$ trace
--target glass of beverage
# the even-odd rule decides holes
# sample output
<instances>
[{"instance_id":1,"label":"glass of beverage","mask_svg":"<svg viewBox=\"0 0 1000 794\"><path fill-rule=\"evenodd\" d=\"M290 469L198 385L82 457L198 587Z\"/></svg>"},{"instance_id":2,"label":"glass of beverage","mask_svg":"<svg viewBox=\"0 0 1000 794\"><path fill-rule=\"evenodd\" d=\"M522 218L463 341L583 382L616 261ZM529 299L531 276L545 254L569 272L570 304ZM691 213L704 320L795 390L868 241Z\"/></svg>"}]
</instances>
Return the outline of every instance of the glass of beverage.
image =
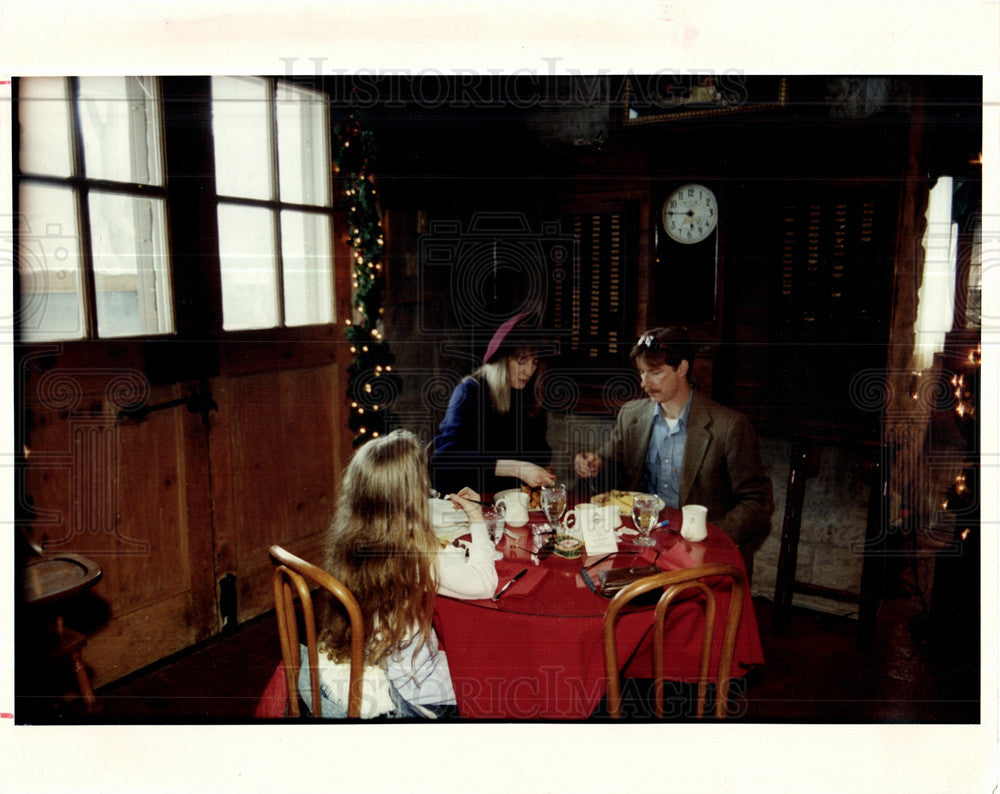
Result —
<instances>
[{"instance_id":1,"label":"glass of beverage","mask_svg":"<svg viewBox=\"0 0 1000 794\"><path fill-rule=\"evenodd\" d=\"M566 485L559 483L542 487L540 498L540 504L550 524L552 531L561 531L562 527L561 520L567 508L567 498Z\"/></svg>"},{"instance_id":2,"label":"glass of beverage","mask_svg":"<svg viewBox=\"0 0 1000 794\"><path fill-rule=\"evenodd\" d=\"M644 546L653 546L656 541L650 537L651 530L658 521L660 509L658 497L651 494L636 494L633 498L633 520L636 528L641 533L634 540L635 545Z\"/></svg>"},{"instance_id":3,"label":"glass of beverage","mask_svg":"<svg viewBox=\"0 0 1000 794\"><path fill-rule=\"evenodd\" d=\"M500 542L504 535L505 519L505 511L502 505L493 507L483 506L482 513L487 528L488 534L495 547ZM503 552L495 551L495 560L503 560Z\"/></svg>"}]
</instances>

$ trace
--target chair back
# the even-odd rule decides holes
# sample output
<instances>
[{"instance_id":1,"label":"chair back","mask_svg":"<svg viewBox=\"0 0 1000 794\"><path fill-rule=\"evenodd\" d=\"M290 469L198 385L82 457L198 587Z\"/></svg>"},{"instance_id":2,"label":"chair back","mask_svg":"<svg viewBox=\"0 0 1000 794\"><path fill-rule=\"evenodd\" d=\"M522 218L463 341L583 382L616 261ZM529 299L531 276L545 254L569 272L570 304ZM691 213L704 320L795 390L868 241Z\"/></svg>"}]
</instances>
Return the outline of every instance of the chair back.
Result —
<instances>
[{"instance_id":1,"label":"chair back","mask_svg":"<svg viewBox=\"0 0 1000 794\"><path fill-rule=\"evenodd\" d=\"M317 635L311 590L320 587L337 599L347 611L351 628L350 668L347 711L349 718L358 718L360 714L363 678L365 638L361 609L353 594L337 579L319 567L305 561L277 545L272 545L269 550L274 566L273 582L278 630L288 691L289 715L299 717L298 679L300 668L300 643L296 604L300 605L310 673L311 709L314 718L322 715L321 695L319 681Z\"/></svg>"},{"instance_id":2,"label":"chair back","mask_svg":"<svg viewBox=\"0 0 1000 794\"><path fill-rule=\"evenodd\" d=\"M718 563L702 565L650 575L625 587L613 597L605 613L603 642L608 689L607 695L609 714L614 718L621 718L621 696L615 622L618 615L631 601L650 591L664 588L652 614L653 628L653 645L654 713L659 718L663 717L664 627L669 606L680 592L693 588L699 590L705 595L705 610L698 686L697 717L702 718L705 706L716 606L712 588L702 580L713 577L728 577L733 581L726 626L716 679L715 717L721 719L726 715L732 660L746 589L746 578L734 565Z\"/></svg>"}]
</instances>

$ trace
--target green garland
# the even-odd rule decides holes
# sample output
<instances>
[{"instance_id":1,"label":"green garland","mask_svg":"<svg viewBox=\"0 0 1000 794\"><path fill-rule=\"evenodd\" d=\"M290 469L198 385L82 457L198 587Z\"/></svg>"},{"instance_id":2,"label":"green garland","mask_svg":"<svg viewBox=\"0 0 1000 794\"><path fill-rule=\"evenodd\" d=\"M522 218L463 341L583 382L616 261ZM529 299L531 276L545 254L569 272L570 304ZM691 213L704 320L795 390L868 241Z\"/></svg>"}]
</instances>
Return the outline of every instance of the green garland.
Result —
<instances>
[{"instance_id":1,"label":"green garland","mask_svg":"<svg viewBox=\"0 0 1000 794\"><path fill-rule=\"evenodd\" d=\"M352 317L345 321L345 336L351 343L353 362L348 371L349 379L346 393L349 409L349 425L355 434L355 447L386 432L388 406L398 394L401 382L392 372L394 358L383 338L382 305L384 286L383 264L384 241L372 170L375 152L374 135L369 131L363 131L352 117L346 125L335 125L333 129L335 137L334 170L339 176L343 191L341 201L347 215L350 243L354 260L352 270Z\"/></svg>"}]
</instances>

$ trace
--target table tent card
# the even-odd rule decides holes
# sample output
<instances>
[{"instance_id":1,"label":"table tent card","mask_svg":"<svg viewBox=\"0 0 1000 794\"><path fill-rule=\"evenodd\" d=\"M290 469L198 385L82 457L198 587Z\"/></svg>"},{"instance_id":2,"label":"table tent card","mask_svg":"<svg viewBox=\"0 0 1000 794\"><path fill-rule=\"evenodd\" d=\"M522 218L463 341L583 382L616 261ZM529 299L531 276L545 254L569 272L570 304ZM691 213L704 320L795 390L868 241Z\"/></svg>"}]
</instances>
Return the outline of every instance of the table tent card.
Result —
<instances>
[{"instance_id":1,"label":"table tent card","mask_svg":"<svg viewBox=\"0 0 1000 794\"><path fill-rule=\"evenodd\" d=\"M618 543L614 524L604 519L606 515L603 511L594 515L592 519L583 523L582 531L586 554L590 556L617 552Z\"/></svg>"}]
</instances>

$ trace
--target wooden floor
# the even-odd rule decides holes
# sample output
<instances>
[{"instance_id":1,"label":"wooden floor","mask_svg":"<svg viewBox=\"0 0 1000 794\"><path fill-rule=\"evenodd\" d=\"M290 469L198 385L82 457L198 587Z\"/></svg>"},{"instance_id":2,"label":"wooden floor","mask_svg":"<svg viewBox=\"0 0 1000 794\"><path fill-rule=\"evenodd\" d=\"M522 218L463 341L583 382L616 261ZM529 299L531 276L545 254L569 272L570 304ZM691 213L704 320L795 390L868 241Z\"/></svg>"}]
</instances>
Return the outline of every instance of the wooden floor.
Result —
<instances>
[{"instance_id":1,"label":"wooden floor","mask_svg":"<svg viewBox=\"0 0 1000 794\"><path fill-rule=\"evenodd\" d=\"M978 723L980 715L978 653L974 648L940 650L923 635L924 618L916 599L902 595L882 604L875 640L868 649L858 649L855 620L796 609L789 632L781 638L770 634L771 602L754 600L767 663L749 677L747 692L735 692L742 722L770 723ZM232 634L212 641L98 690L97 712L83 716L78 702L38 697L16 699L15 721L20 724L100 723L251 723L257 702L280 657L272 614L243 625Z\"/></svg>"}]
</instances>

